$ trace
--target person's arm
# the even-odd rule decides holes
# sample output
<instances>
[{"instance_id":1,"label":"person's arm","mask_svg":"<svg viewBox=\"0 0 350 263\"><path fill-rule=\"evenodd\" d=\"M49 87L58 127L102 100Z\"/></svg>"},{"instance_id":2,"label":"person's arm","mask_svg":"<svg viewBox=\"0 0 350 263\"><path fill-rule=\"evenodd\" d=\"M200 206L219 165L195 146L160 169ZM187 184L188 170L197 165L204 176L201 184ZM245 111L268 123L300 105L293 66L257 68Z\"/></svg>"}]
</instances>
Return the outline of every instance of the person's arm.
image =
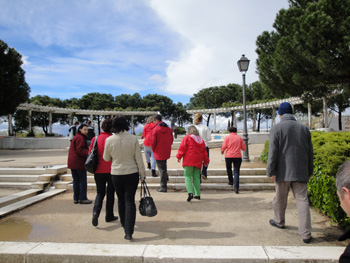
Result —
<instances>
[{"instance_id":1,"label":"person's arm","mask_svg":"<svg viewBox=\"0 0 350 263\"><path fill-rule=\"evenodd\" d=\"M241 137L241 150L244 151L246 150L246 146L244 141Z\"/></svg>"},{"instance_id":2,"label":"person's arm","mask_svg":"<svg viewBox=\"0 0 350 263\"><path fill-rule=\"evenodd\" d=\"M269 149L267 166L266 170L267 172L267 176L270 177L276 176L276 166L277 162L279 145L278 141L278 137L275 129L272 128L270 131L269 142Z\"/></svg>"},{"instance_id":3,"label":"person's arm","mask_svg":"<svg viewBox=\"0 0 350 263\"><path fill-rule=\"evenodd\" d=\"M181 142L179 147L178 152L176 155L176 157L178 160L179 163L183 157L184 156L187 149L187 137L185 136Z\"/></svg>"},{"instance_id":4,"label":"person's arm","mask_svg":"<svg viewBox=\"0 0 350 263\"><path fill-rule=\"evenodd\" d=\"M229 137L226 136L223 142L223 144L221 148L221 154L223 155L225 151L227 148L227 138Z\"/></svg>"},{"instance_id":5,"label":"person's arm","mask_svg":"<svg viewBox=\"0 0 350 263\"><path fill-rule=\"evenodd\" d=\"M211 133L210 129L206 126L206 141L210 141L211 139Z\"/></svg>"},{"instance_id":6,"label":"person's arm","mask_svg":"<svg viewBox=\"0 0 350 263\"><path fill-rule=\"evenodd\" d=\"M94 142L96 138L97 137L93 137L91 143L90 142L90 147L88 152L90 153L93 147Z\"/></svg>"},{"instance_id":7,"label":"person's arm","mask_svg":"<svg viewBox=\"0 0 350 263\"><path fill-rule=\"evenodd\" d=\"M157 144L157 138L156 127L154 127L151 134L151 146L153 153L156 148Z\"/></svg>"},{"instance_id":8,"label":"person's arm","mask_svg":"<svg viewBox=\"0 0 350 263\"><path fill-rule=\"evenodd\" d=\"M135 137L135 146L134 144L135 152L135 156L136 164L137 164L140 176L140 180L143 181L146 179L146 173L144 165L141 151L139 143L137 139L137 137Z\"/></svg>"},{"instance_id":9,"label":"person's arm","mask_svg":"<svg viewBox=\"0 0 350 263\"><path fill-rule=\"evenodd\" d=\"M111 159L112 161L112 158L109 151L109 145L107 139L105 142L105 146L103 154L103 157L104 161L109 162Z\"/></svg>"}]
</instances>

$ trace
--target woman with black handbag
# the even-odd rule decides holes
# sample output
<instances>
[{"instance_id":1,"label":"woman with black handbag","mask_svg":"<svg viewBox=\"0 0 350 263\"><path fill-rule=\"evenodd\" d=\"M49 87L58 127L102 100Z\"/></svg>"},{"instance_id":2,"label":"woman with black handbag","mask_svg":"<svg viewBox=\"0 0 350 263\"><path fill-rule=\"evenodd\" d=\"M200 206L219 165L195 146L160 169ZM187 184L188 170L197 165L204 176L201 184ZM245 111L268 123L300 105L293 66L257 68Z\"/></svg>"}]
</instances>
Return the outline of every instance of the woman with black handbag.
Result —
<instances>
[{"instance_id":1,"label":"woman with black handbag","mask_svg":"<svg viewBox=\"0 0 350 263\"><path fill-rule=\"evenodd\" d=\"M105 148L103 158L106 162L112 160L111 173L112 181L116 190L118 201L118 209L121 225L123 226L125 234L124 238L127 240L132 240L136 218L136 213L135 196L139 180L142 182L145 180L146 174L140 147L137 137L129 133L129 124L123 115L117 115L113 120L112 129L113 135L106 139Z\"/></svg>"},{"instance_id":2,"label":"woman with black handbag","mask_svg":"<svg viewBox=\"0 0 350 263\"><path fill-rule=\"evenodd\" d=\"M88 155L88 149L87 138L88 128L86 124L81 124L78 129L77 133L74 137L70 145L68 156L68 167L71 171L73 179L74 203L76 204L80 203L81 204L90 204L93 202L87 198L87 174L85 168L85 162Z\"/></svg>"},{"instance_id":3,"label":"woman with black handbag","mask_svg":"<svg viewBox=\"0 0 350 263\"><path fill-rule=\"evenodd\" d=\"M97 147L98 162L97 167L94 173L94 177L96 185L97 194L95 200L93 209L92 226L98 226L98 220L106 193L107 191L106 206L106 212L105 221L108 222L114 221L118 219L118 217L114 215L115 189L111 177L111 167L112 161L107 162L103 160L103 156L105 145L106 139L112 135L111 131L112 125L112 119L105 119L102 123L101 127L103 131L99 136L92 139L90 146L89 152L91 152L97 137Z\"/></svg>"}]
</instances>

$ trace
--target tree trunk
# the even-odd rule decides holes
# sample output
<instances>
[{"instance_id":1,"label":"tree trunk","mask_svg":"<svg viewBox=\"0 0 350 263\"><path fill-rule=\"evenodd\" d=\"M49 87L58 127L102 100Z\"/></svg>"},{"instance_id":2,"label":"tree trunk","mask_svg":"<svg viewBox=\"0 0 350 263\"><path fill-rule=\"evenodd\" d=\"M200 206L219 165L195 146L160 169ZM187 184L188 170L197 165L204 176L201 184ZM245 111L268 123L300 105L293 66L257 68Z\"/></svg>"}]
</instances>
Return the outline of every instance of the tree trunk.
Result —
<instances>
[{"instance_id":1,"label":"tree trunk","mask_svg":"<svg viewBox=\"0 0 350 263\"><path fill-rule=\"evenodd\" d=\"M259 110L258 115L258 123L257 132L260 132L260 128L261 118L261 113Z\"/></svg>"},{"instance_id":2,"label":"tree trunk","mask_svg":"<svg viewBox=\"0 0 350 263\"><path fill-rule=\"evenodd\" d=\"M343 109L341 108L339 108L338 117L338 128L340 132L342 129L342 113Z\"/></svg>"},{"instance_id":3,"label":"tree trunk","mask_svg":"<svg viewBox=\"0 0 350 263\"><path fill-rule=\"evenodd\" d=\"M211 113L208 114L207 122L207 126L209 126L210 116L211 118Z\"/></svg>"}]
</instances>

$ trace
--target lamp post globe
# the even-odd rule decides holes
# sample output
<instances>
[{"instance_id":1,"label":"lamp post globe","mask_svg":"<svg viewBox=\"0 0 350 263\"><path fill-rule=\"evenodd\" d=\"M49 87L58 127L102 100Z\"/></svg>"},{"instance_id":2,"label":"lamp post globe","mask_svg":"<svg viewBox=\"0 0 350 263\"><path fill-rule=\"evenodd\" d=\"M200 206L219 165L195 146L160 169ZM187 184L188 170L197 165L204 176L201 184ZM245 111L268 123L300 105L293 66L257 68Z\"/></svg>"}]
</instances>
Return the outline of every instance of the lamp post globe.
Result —
<instances>
[{"instance_id":1,"label":"lamp post globe","mask_svg":"<svg viewBox=\"0 0 350 263\"><path fill-rule=\"evenodd\" d=\"M242 74L243 84L243 113L244 117L243 134L243 140L245 144L246 148L247 149L243 152L243 156L242 161L245 162L250 162L249 156L248 143L249 138L248 140L247 122L246 105L246 91L245 78L245 74L249 67L249 64L250 60L243 54L241 58L237 63L239 69Z\"/></svg>"}]
</instances>

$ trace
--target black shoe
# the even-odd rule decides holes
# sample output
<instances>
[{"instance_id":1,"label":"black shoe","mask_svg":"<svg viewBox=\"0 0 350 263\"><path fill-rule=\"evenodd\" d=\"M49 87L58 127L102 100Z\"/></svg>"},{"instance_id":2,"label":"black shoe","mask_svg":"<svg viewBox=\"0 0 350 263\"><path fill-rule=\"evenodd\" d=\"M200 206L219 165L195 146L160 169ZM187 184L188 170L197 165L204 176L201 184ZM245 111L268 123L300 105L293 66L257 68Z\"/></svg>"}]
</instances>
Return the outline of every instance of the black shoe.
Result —
<instances>
[{"instance_id":1,"label":"black shoe","mask_svg":"<svg viewBox=\"0 0 350 263\"><path fill-rule=\"evenodd\" d=\"M118 220L118 216L115 216L111 217L106 217L105 220L107 222L111 222L117 220Z\"/></svg>"},{"instance_id":2,"label":"black shoe","mask_svg":"<svg viewBox=\"0 0 350 263\"><path fill-rule=\"evenodd\" d=\"M188 194L187 202L190 202L193 198L193 194L191 193Z\"/></svg>"},{"instance_id":3,"label":"black shoe","mask_svg":"<svg viewBox=\"0 0 350 263\"><path fill-rule=\"evenodd\" d=\"M148 169L151 169L151 165L152 164L148 163L147 164Z\"/></svg>"},{"instance_id":4,"label":"black shoe","mask_svg":"<svg viewBox=\"0 0 350 263\"><path fill-rule=\"evenodd\" d=\"M87 199L85 200L80 200L79 203L82 204L91 204L92 202L92 201Z\"/></svg>"},{"instance_id":5,"label":"black shoe","mask_svg":"<svg viewBox=\"0 0 350 263\"><path fill-rule=\"evenodd\" d=\"M74 200L74 204L78 204L80 202L78 200Z\"/></svg>"},{"instance_id":6,"label":"black shoe","mask_svg":"<svg viewBox=\"0 0 350 263\"><path fill-rule=\"evenodd\" d=\"M158 192L167 192L167 189L161 188L157 189Z\"/></svg>"},{"instance_id":7,"label":"black shoe","mask_svg":"<svg viewBox=\"0 0 350 263\"><path fill-rule=\"evenodd\" d=\"M126 234L124 237L124 239L129 240L129 241L132 240L132 235L130 234Z\"/></svg>"},{"instance_id":8,"label":"black shoe","mask_svg":"<svg viewBox=\"0 0 350 263\"><path fill-rule=\"evenodd\" d=\"M96 227L97 225L98 227L98 215L94 213L92 219L92 225Z\"/></svg>"},{"instance_id":9,"label":"black shoe","mask_svg":"<svg viewBox=\"0 0 350 263\"><path fill-rule=\"evenodd\" d=\"M200 196L194 196L194 199L196 199L200 200Z\"/></svg>"},{"instance_id":10,"label":"black shoe","mask_svg":"<svg viewBox=\"0 0 350 263\"><path fill-rule=\"evenodd\" d=\"M207 180L207 176L206 176L202 174L201 177L202 179Z\"/></svg>"},{"instance_id":11,"label":"black shoe","mask_svg":"<svg viewBox=\"0 0 350 263\"><path fill-rule=\"evenodd\" d=\"M285 228L285 226L281 226L277 225L277 223L272 219L269 220L270 225L278 228L283 229Z\"/></svg>"},{"instance_id":12,"label":"black shoe","mask_svg":"<svg viewBox=\"0 0 350 263\"><path fill-rule=\"evenodd\" d=\"M232 185L234 184L229 182L228 185Z\"/></svg>"},{"instance_id":13,"label":"black shoe","mask_svg":"<svg viewBox=\"0 0 350 263\"><path fill-rule=\"evenodd\" d=\"M313 237L311 237L307 239L303 239L303 242L307 244L309 244L311 242L312 238Z\"/></svg>"},{"instance_id":14,"label":"black shoe","mask_svg":"<svg viewBox=\"0 0 350 263\"><path fill-rule=\"evenodd\" d=\"M157 177L156 172L155 170L152 170L152 177Z\"/></svg>"},{"instance_id":15,"label":"black shoe","mask_svg":"<svg viewBox=\"0 0 350 263\"><path fill-rule=\"evenodd\" d=\"M234 190L236 194L239 194L239 191L236 189Z\"/></svg>"}]
</instances>

